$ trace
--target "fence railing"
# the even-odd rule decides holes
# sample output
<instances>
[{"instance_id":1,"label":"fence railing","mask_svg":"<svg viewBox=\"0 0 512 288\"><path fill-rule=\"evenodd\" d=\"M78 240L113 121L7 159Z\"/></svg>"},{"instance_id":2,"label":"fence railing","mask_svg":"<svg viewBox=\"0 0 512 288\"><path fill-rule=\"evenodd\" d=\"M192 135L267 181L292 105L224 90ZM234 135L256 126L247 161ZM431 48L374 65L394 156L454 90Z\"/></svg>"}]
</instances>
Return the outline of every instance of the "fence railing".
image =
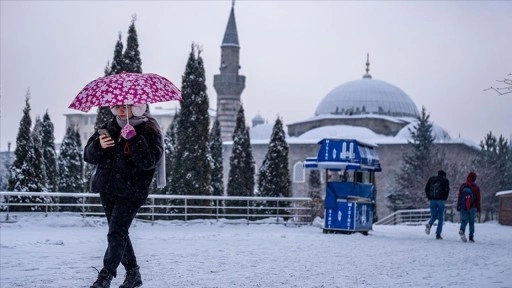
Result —
<instances>
[{"instance_id":1,"label":"fence railing","mask_svg":"<svg viewBox=\"0 0 512 288\"><path fill-rule=\"evenodd\" d=\"M281 223L308 224L312 223L312 211L311 198L305 197L253 197L219 196L173 195L163 195L151 194L137 214L138 219L150 221L163 220L181 220L186 221L199 219L200 220L222 219L228 221L232 219L243 219L248 223ZM41 192L0 192L0 222L13 221L12 211L27 211L44 213L46 215L53 212L69 211L78 213L83 216L103 216L103 208L99 201L99 194L87 193Z\"/></svg>"},{"instance_id":2,"label":"fence railing","mask_svg":"<svg viewBox=\"0 0 512 288\"><path fill-rule=\"evenodd\" d=\"M373 224L378 225L390 225L403 224L418 225L424 223L430 219L430 211L429 207L424 209L413 209L399 210L381 219ZM452 205L446 205L445 210L445 221L454 221L454 213Z\"/></svg>"}]
</instances>

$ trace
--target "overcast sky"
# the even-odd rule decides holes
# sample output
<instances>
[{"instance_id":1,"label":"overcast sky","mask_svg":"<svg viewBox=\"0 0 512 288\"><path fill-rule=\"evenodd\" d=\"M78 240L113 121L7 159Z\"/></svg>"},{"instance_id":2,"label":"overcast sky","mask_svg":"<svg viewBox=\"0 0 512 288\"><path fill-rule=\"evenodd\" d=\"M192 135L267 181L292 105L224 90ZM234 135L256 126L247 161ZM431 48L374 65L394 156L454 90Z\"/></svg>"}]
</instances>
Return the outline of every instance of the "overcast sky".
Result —
<instances>
[{"instance_id":1,"label":"overcast sky","mask_svg":"<svg viewBox=\"0 0 512 288\"><path fill-rule=\"evenodd\" d=\"M370 53L370 75L399 87L410 96L420 110L424 106L434 122L445 128L454 137L460 136L479 143L489 131L509 138L512 134L511 112L512 94L500 96L491 91L482 91L512 73L512 2L506 1L431 1L355 2L343 1L236 1L235 12L241 50L241 73L247 77L242 99L248 122L258 113L271 124L279 114L286 125L312 117L322 98L338 85L361 78L365 71L366 53ZM214 75L219 73L221 43L231 7L230 1L1 1L1 62L1 113L0 150L6 151L8 142L15 143L27 88L31 93L32 120L48 111L55 126L56 141L61 143L65 130L65 114L71 112L67 107L82 87L92 80L102 76L107 62L112 60L119 31L125 46L128 28L133 14L137 14L136 26L144 72L158 73L168 78L179 87L192 41L202 46L207 78L208 94L212 108L216 108L216 94L212 84ZM177 103L167 103L167 107L175 107Z\"/></svg>"}]
</instances>

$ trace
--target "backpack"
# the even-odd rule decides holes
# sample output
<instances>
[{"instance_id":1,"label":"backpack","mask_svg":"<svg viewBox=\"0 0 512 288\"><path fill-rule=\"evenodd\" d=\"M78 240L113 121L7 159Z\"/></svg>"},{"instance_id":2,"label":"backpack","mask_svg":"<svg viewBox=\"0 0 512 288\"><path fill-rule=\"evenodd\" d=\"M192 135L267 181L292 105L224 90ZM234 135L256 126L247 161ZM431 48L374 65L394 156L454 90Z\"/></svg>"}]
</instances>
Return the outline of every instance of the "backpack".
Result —
<instances>
[{"instance_id":1,"label":"backpack","mask_svg":"<svg viewBox=\"0 0 512 288\"><path fill-rule=\"evenodd\" d=\"M462 211L463 210L469 211L474 201L474 197L472 189L468 186L465 186L463 189L462 194L461 201L460 205Z\"/></svg>"},{"instance_id":2,"label":"backpack","mask_svg":"<svg viewBox=\"0 0 512 288\"><path fill-rule=\"evenodd\" d=\"M436 178L431 184L430 186L429 195L431 199L439 199L441 196L441 185L440 180Z\"/></svg>"}]
</instances>

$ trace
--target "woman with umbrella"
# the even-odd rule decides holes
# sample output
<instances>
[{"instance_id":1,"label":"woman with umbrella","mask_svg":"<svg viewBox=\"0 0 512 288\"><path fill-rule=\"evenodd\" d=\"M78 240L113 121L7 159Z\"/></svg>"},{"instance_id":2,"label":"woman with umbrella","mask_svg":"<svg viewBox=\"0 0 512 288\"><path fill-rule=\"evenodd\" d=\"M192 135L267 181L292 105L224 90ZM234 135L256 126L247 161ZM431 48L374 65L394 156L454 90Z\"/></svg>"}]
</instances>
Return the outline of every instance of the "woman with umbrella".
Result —
<instances>
[{"instance_id":1,"label":"woman with umbrella","mask_svg":"<svg viewBox=\"0 0 512 288\"><path fill-rule=\"evenodd\" d=\"M121 287L139 287L142 283L138 264L128 232L130 226L140 207L145 203L150 185L158 163L163 154L163 146L160 128L157 122L150 114L145 112L146 108L146 104L120 105L111 107L111 110L116 117L107 123L89 138L84 151L84 161L97 166L91 177L91 192L100 194L101 202L105 212L109 227L107 238L108 244L103 260L103 267L91 288L99 288L110 287L110 283L117 274L116 269L121 263L126 270L126 277Z\"/></svg>"},{"instance_id":2,"label":"woman with umbrella","mask_svg":"<svg viewBox=\"0 0 512 288\"><path fill-rule=\"evenodd\" d=\"M121 288L142 286L141 276L129 234L129 228L140 207L144 204L148 196L149 187L155 172L158 166L157 184L159 188L165 186L165 166L163 156L164 151L161 131L157 121L146 111L146 104L176 100L181 101L181 91L169 80L157 74L149 73L126 73L122 73L99 78L86 85L70 104L69 108L87 112L93 107L109 106L115 117L104 125L90 137L84 150L84 160L96 166L91 176L91 192L99 194L109 226L107 237L108 245L103 260L103 267L98 273L98 278L90 288L109 288L112 280L117 274L117 268L121 263L126 270L126 276Z\"/></svg>"}]
</instances>

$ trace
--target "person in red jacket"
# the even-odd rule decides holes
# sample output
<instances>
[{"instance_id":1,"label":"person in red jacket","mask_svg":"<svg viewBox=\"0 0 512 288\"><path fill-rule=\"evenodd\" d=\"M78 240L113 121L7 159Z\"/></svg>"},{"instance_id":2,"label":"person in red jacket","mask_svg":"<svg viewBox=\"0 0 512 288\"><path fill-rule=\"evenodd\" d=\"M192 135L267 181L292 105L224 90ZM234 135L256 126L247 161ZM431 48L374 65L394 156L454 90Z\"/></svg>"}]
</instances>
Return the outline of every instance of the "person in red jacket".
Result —
<instances>
[{"instance_id":1,"label":"person in red jacket","mask_svg":"<svg viewBox=\"0 0 512 288\"><path fill-rule=\"evenodd\" d=\"M457 204L457 211L460 211L461 224L459 234L463 242L467 242L465 234L465 229L467 224L469 223L469 241L474 243L474 235L475 229L474 225L476 214L481 212L480 199L480 190L479 186L475 183L477 176L475 172L470 172L467 177L467 181L460 185ZM471 191L465 191L465 188L469 188Z\"/></svg>"}]
</instances>

